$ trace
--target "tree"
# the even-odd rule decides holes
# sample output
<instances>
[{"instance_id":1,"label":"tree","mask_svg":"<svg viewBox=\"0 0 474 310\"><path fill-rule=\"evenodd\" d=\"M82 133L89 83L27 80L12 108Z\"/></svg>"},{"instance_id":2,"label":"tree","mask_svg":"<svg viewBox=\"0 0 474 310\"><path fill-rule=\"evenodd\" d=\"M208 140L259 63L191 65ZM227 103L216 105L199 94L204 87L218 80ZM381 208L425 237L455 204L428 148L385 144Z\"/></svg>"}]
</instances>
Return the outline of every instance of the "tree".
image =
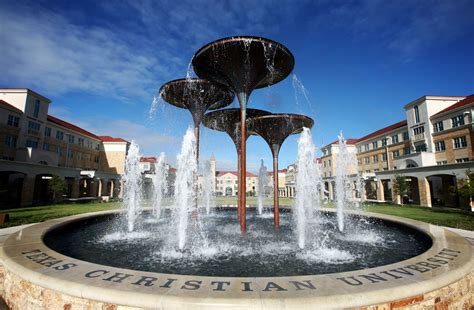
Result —
<instances>
[{"instance_id":1,"label":"tree","mask_svg":"<svg viewBox=\"0 0 474 310\"><path fill-rule=\"evenodd\" d=\"M459 180L458 183L457 189L459 196L460 196L470 202L470 207L472 210L472 203L474 196L474 172L473 172L469 169L465 171L466 178Z\"/></svg>"},{"instance_id":2,"label":"tree","mask_svg":"<svg viewBox=\"0 0 474 310\"><path fill-rule=\"evenodd\" d=\"M54 175L50 180L49 178L48 187L48 188L53 197L53 201L55 201L57 197L63 194L67 189L66 183L65 183L64 179Z\"/></svg>"},{"instance_id":3,"label":"tree","mask_svg":"<svg viewBox=\"0 0 474 310\"><path fill-rule=\"evenodd\" d=\"M403 207L403 197L409 195L411 188L410 183L407 181L405 176L400 174L396 174L394 177L393 182L393 190L395 194L400 196L401 198L401 203Z\"/></svg>"}]
</instances>

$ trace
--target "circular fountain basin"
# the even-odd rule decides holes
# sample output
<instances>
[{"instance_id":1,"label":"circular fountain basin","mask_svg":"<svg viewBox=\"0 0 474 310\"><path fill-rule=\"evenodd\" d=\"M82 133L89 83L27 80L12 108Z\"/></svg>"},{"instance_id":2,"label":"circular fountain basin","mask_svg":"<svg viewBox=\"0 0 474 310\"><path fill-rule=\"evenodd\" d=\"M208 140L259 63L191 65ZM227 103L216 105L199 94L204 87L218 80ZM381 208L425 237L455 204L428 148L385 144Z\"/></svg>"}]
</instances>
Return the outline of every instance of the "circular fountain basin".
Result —
<instances>
[{"instance_id":1,"label":"circular fountain basin","mask_svg":"<svg viewBox=\"0 0 474 310\"><path fill-rule=\"evenodd\" d=\"M468 307L472 304L473 265L471 244L463 238L438 226L391 216L368 214L369 218L357 214L355 223L370 221L370 226L377 227L369 231L359 230L360 234L341 234L335 230L327 236L339 240L337 244L315 242L334 250L333 257L322 257L325 252L310 252L304 259L296 254L305 252L287 245L292 236L290 214L282 215L282 227L279 232L268 227L264 236L257 227L265 225L273 219L249 214L249 231L245 237L232 233L231 216L221 216L228 211L206 218L228 226L214 226L215 237L208 237L210 252L203 251L195 258L187 249L163 254L164 245L161 240L145 233L151 227L157 227L161 223L145 223L134 236L120 237L120 231L110 231L111 223L120 222L116 212L82 215L53 220L26 228L10 236L3 245L1 256L4 267L4 298L12 308L24 309L39 305L44 308L61 308L67 305L87 305L93 307L119 306L146 308L191 308L276 309L304 307L317 309L336 308L359 308L372 305L401 306L417 303L433 304L441 302ZM245 246L245 239L260 240L253 251L255 261L250 260L248 255L237 255L239 247ZM218 240L228 241L220 243L234 246L234 259L216 254L220 251ZM396 242L391 253L386 253L388 245L397 233L408 236ZM327 220L317 224L326 229L331 229L331 216L328 212ZM136 248L140 240L147 240L149 247ZM131 253L133 264L124 263L123 257ZM388 233L381 241L377 239L379 229ZM279 240L283 246L274 248ZM344 256L345 250L354 257ZM318 248L308 245L309 250Z\"/></svg>"}]
</instances>

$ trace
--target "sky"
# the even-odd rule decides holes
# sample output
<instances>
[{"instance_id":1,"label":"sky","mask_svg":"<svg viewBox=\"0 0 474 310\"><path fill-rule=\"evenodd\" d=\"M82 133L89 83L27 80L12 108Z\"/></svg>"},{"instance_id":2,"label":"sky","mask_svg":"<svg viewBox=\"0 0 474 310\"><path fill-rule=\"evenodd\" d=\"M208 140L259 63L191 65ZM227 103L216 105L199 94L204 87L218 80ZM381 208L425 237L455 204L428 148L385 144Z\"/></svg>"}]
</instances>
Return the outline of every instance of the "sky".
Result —
<instances>
[{"instance_id":1,"label":"sky","mask_svg":"<svg viewBox=\"0 0 474 310\"><path fill-rule=\"evenodd\" d=\"M222 37L241 35L263 36L282 43L294 54L296 63L292 74L281 83L252 92L248 108L264 108L273 112L298 113L310 116L316 122L311 133L318 148L336 139L341 130L346 138L357 138L406 118L403 105L425 95L465 96L474 93L474 0L428 0L406 1L362 0L356 1L312 0L166 1L138 0L89 1L0 0L0 88L29 88L51 99L49 114L71 122L98 135L109 135L136 141L143 155L152 156L165 152L169 162L174 163L187 127L193 123L189 112L159 102L154 113L150 113L153 100L161 86L168 81L186 76L191 58L200 47ZM202 128L200 156L204 160L215 154L219 170L236 170L235 146L225 134ZM260 137L250 137L247 149L248 170L256 172L262 158L271 168L271 151ZM284 144L280 152L280 169L296 161L297 136L291 136Z\"/></svg>"}]
</instances>

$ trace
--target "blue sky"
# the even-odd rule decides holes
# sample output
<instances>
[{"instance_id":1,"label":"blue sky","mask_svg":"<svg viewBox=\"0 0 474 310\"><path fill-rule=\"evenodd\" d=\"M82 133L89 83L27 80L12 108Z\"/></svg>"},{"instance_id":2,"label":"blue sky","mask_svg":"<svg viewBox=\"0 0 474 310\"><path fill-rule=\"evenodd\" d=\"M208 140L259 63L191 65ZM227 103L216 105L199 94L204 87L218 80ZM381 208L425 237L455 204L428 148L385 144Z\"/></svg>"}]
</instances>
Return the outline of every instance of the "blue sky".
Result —
<instances>
[{"instance_id":1,"label":"blue sky","mask_svg":"<svg viewBox=\"0 0 474 310\"><path fill-rule=\"evenodd\" d=\"M302 95L300 88L294 88L292 75L278 85L254 91L248 107L269 109L274 112L305 113L314 119L313 137L318 147L336 139L340 130L348 137L359 137L404 118L403 105L424 95L466 95L474 93L474 0L420 1L384 1L380 0L348 1L321 0L297 1L140 1L134 0L112 1L14 1L0 0L0 68L0 87L28 87L51 99L50 114L75 123L99 135L111 135L137 141L144 155L154 155L164 151L173 162L187 127L192 124L188 111L161 104L151 119L149 111L154 96L161 85L172 79L184 77L193 53L203 45L218 38L235 35L252 35L268 37L282 43L292 51L296 60L294 73L305 87L309 100ZM235 169L236 154L231 140L225 134L202 130L201 158L208 158L214 152L220 169ZM261 138L251 137L248 146L248 169L256 171L261 158L271 167L270 151ZM286 141L280 153L281 168L293 162L296 157L296 136Z\"/></svg>"}]
</instances>

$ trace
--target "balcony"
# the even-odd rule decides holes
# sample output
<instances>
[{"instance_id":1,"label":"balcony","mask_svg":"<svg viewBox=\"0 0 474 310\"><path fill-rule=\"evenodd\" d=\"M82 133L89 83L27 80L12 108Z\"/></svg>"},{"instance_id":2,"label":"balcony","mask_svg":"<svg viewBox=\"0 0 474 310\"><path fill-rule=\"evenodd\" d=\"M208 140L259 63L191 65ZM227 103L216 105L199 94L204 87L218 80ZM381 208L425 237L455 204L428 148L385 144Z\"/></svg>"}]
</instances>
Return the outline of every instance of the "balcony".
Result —
<instances>
[{"instance_id":1,"label":"balcony","mask_svg":"<svg viewBox=\"0 0 474 310\"><path fill-rule=\"evenodd\" d=\"M425 133L422 133L414 135L413 141L416 142L420 141L424 141L425 139Z\"/></svg>"}]
</instances>

